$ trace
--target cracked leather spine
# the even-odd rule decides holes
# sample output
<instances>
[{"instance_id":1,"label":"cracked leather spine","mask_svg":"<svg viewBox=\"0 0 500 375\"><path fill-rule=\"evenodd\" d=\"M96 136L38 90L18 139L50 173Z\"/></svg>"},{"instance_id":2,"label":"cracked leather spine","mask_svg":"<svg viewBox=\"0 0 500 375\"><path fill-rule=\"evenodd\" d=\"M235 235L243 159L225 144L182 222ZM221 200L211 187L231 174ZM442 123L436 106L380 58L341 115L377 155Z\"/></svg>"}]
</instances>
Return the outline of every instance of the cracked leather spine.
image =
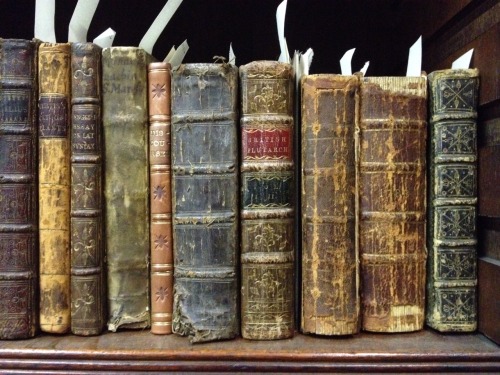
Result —
<instances>
[{"instance_id":1,"label":"cracked leather spine","mask_svg":"<svg viewBox=\"0 0 500 375\"><path fill-rule=\"evenodd\" d=\"M292 65L273 61L255 61L240 67L241 97L241 117L240 121L241 141L241 162L240 166L241 182L241 300L242 338L261 340L283 339L293 337L295 327L294 318L294 203L293 114L294 83Z\"/></svg>"},{"instance_id":2,"label":"cracked leather spine","mask_svg":"<svg viewBox=\"0 0 500 375\"><path fill-rule=\"evenodd\" d=\"M39 167L39 192L40 200L39 207L40 253L40 326L42 331L50 333L65 333L70 330L70 180L70 108L71 86L71 48L69 43L42 43L39 48Z\"/></svg>"},{"instance_id":3,"label":"cracked leather spine","mask_svg":"<svg viewBox=\"0 0 500 375\"><path fill-rule=\"evenodd\" d=\"M362 286L362 328L367 331L382 332L408 332L422 329L424 321L426 248L425 237L426 209L426 147L427 125L427 89L425 77L364 77L361 83L358 149L359 193L359 244Z\"/></svg>"},{"instance_id":4,"label":"cracked leather spine","mask_svg":"<svg viewBox=\"0 0 500 375\"><path fill-rule=\"evenodd\" d=\"M0 39L0 198L0 259L0 300L5 302L0 304L0 339L22 339L33 337L38 331L38 198L37 178L38 174L37 109L37 56L38 42L34 40L10 39Z\"/></svg>"},{"instance_id":5,"label":"cracked leather spine","mask_svg":"<svg viewBox=\"0 0 500 375\"><path fill-rule=\"evenodd\" d=\"M355 137L359 100L359 76L346 76L322 74L305 76L302 80L301 178L302 212L302 293L301 326L302 332L323 335L346 335L358 333L360 326L359 281L356 221L356 205L357 189L355 155Z\"/></svg>"},{"instance_id":6,"label":"cracked leather spine","mask_svg":"<svg viewBox=\"0 0 500 375\"><path fill-rule=\"evenodd\" d=\"M172 192L174 267L174 300L173 331L178 334L189 336L191 343L234 338L239 332L238 295L238 281L237 274L239 241L238 224L238 158L237 127L238 67L225 64L184 64L172 73Z\"/></svg>"}]
</instances>

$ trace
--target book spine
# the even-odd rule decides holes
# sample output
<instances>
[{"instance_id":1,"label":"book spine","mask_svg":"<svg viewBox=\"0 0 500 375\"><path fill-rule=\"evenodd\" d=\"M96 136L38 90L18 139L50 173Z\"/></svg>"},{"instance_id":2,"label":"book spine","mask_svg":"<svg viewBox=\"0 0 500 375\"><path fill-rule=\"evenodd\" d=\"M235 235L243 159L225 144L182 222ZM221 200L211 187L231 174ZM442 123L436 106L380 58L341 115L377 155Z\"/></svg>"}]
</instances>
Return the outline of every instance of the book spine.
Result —
<instances>
[{"instance_id":1,"label":"book spine","mask_svg":"<svg viewBox=\"0 0 500 375\"><path fill-rule=\"evenodd\" d=\"M425 77L370 77L362 79L360 100L359 159L359 243L362 283L362 318L364 330L379 332L407 332L423 329L424 315L426 249L425 245L426 181L426 142L427 94Z\"/></svg>"},{"instance_id":2,"label":"book spine","mask_svg":"<svg viewBox=\"0 0 500 375\"><path fill-rule=\"evenodd\" d=\"M173 264L172 231L171 170L171 141L170 137L171 131L171 69L170 64L159 62L149 63L148 72L149 120L149 150L150 172L150 203L151 273L151 332L155 334L172 334L173 290Z\"/></svg>"},{"instance_id":3,"label":"book spine","mask_svg":"<svg viewBox=\"0 0 500 375\"><path fill-rule=\"evenodd\" d=\"M359 286L355 213L357 192L356 187L355 147L354 136L357 123L359 86L359 78L355 76L323 75L309 75L302 79L302 174L301 182L302 204L302 308L301 328L303 332L324 335L341 335L354 334L359 331L359 315L360 309L358 292Z\"/></svg>"},{"instance_id":4,"label":"book spine","mask_svg":"<svg viewBox=\"0 0 500 375\"><path fill-rule=\"evenodd\" d=\"M294 332L294 179L293 146L293 99L294 91L293 74L291 65L270 61L258 61L240 67L241 95L241 185L241 298L242 336L248 339L265 340L291 338Z\"/></svg>"},{"instance_id":5,"label":"book spine","mask_svg":"<svg viewBox=\"0 0 500 375\"><path fill-rule=\"evenodd\" d=\"M105 299L103 228L103 183L102 166L103 162L101 102L101 48L93 43L73 43L71 47L72 88L71 131L71 293L71 330L74 334L86 336L101 334L105 321L104 303Z\"/></svg>"},{"instance_id":6,"label":"book spine","mask_svg":"<svg viewBox=\"0 0 500 375\"><path fill-rule=\"evenodd\" d=\"M0 227L0 318L0 339L23 339L32 337L36 334L38 327L38 202L37 174L38 156L37 129L37 42L17 39L0 39Z\"/></svg>"},{"instance_id":7,"label":"book spine","mask_svg":"<svg viewBox=\"0 0 500 375\"><path fill-rule=\"evenodd\" d=\"M69 43L42 43L39 48L39 179L40 276L40 326L42 331L52 333L66 333L70 328L70 128L70 118L69 114L71 89L71 72L70 60L71 48Z\"/></svg>"},{"instance_id":8,"label":"book spine","mask_svg":"<svg viewBox=\"0 0 500 375\"><path fill-rule=\"evenodd\" d=\"M191 342L199 342L233 338L239 333L237 258L239 242L238 230L237 117L238 69L230 64L184 64L172 73L172 193L174 256L174 301L173 332L182 335L188 335Z\"/></svg>"},{"instance_id":9,"label":"book spine","mask_svg":"<svg viewBox=\"0 0 500 375\"><path fill-rule=\"evenodd\" d=\"M149 295L149 192L148 147L147 66L152 59L143 49L132 47L112 47L103 49L102 56L104 153L105 161L105 186L104 191L106 208L105 212L108 296L108 330L115 331L119 328L145 328L150 326Z\"/></svg>"},{"instance_id":10,"label":"book spine","mask_svg":"<svg viewBox=\"0 0 500 375\"><path fill-rule=\"evenodd\" d=\"M428 295L426 321L430 327L443 332L455 331L460 332L471 332L476 330L477 324L477 236L476 231L477 207L477 110L479 83L479 74L476 69L462 70L450 70L435 71L429 75L430 109L429 191L428 234L429 263L427 289Z\"/></svg>"}]
</instances>

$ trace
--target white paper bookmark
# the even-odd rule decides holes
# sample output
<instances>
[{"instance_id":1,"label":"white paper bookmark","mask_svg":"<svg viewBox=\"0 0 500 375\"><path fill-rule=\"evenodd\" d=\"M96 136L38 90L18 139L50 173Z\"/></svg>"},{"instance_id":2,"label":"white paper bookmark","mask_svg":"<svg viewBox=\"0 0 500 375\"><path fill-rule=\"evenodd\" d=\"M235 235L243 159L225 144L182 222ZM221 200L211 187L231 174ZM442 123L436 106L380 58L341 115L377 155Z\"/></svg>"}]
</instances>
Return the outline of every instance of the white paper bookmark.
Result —
<instances>
[{"instance_id":1,"label":"white paper bookmark","mask_svg":"<svg viewBox=\"0 0 500 375\"><path fill-rule=\"evenodd\" d=\"M182 0L169 0L165 5L156 18L144 36L139 44L139 46L147 52L151 54L154 46L158 38L182 2Z\"/></svg>"},{"instance_id":2,"label":"white paper bookmark","mask_svg":"<svg viewBox=\"0 0 500 375\"><path fill-rule=\"evenodd\" d=\"M56 39L54 26L55 4L55 0L36 0L35 14L34 37L44 42L52 43L56 43Z\"/></svg>"},{"instance_id":3,"label":"white paper bookmark","mask_svg":"<svg viewBox=\"0 0 500 375\"><path fill-rule=\"evenodd\" d=\"M308 48L308 50L304 53L300 55L300 60L299 64L301 73L301 75L307 75L309 74L309 70L312 63L312 61L314 54L312 48Z\"/></svg>"},{"instance_id":4,"label":"white paper bookmark","mask_svg":"<svg viewBox=\"0 0 500 375\"><path fill-rule=\"evenodd\" d=\"M186 39L175 51L172 56L169 62L174 70L174 68L176 68L182 64L183 60L189 49L189 46Z\"/></svg>"},{"instance_id":5,"label":"white paper bookmark","mask_svg":"<svg viewBox=\"0 0 500 375\"><path fill-rule=\"evenodd\" d=\"M364 76L365 76L370 63L371 62L367 61L360 70L360 71L363 75Z\"/></svg>"},{"instance_id":6,"label":"white paper bookmark","mask_svg":"<svg viewBox=\"0 0 500 375\"><path fill-rule=\"evenodd\" d=\"M469 69L471 60L474 49L471 49L457 59L452 63L451 69Z\"/></svg>"},{"instance_id":7,"label":"white paper bookmark","mask_svg":"<svg viewBox=\"0 0 500 375\"><path fill-rule=\"evenodd\" d=\"M93 43L101 47L102 48L108 48L112 46L116 33L113 29L109 28L106 30L98 36L93 40Z\"/></svg>"},{"instance_id":8,"label":"white paper bookmark","mask_svg":"<svg viewBox=\"0 0 500 375\"><path fill-rule=\"evenodd\" d=\"M174 46L173 45L164 59L163 62L169 63L176 50L175 45Z\"/></svg>"},{"instance_id":9,"label":"white paper bookmark","mask_svg":"<svg viewBox=\"0 0 500 375\"><path fill-rule=\"evenodd\" d=\"M355 51L355 48L352 48L344 53L344 54L340 60L341 74L341 75L345 76L349 76L352 75L352 69L351 65L352 57Z\"/></svg>"},{"instance_id":10,"label":"white paper bookmark","mask_svg":"<svg viewBox=\"0 0 500 375\"><path fill-rule=\"evenodd\" d=\"M68 42L87 42L87 33L91 22L94 15L99 2L99 0L78 0L76 6L69 24L68 37Z\"/></svg>"},{"instance_id":11,"label":"white paper bookmark","mask_svg":"<svg viewBox=\"0 0 500 375\"><path fill-rule=\"evenodd\" d=\"M290 63L290 57L287 46L286 41L284 34L287 0L284 0L277 8L276 16L278 36L280 47L280 56L278 60L279 62Z\"/></svg>"},{"instance_id":12,"label":"white paper bookmark","mask_svg":"<svg viewBox=\"0 0 500 375\"><path fill-rule=\"evenodd\" d=\"M421 76L422 72L421 68L422 62L422 37L420 36L416 42L410 47L409 54L406 77L410 77Z\"/></svg>"},{"instance_id":13,"label":"white paper bookmark","mask_svg":"<svg viewBox=\"0 0 500 375\"><path fill-rule=\"evenodd\" d=\"M236 57L233 50L232 45L232 43L230 43L229 54L229 64L234 65L236 65Z\"/></svg>"}]
</instances>

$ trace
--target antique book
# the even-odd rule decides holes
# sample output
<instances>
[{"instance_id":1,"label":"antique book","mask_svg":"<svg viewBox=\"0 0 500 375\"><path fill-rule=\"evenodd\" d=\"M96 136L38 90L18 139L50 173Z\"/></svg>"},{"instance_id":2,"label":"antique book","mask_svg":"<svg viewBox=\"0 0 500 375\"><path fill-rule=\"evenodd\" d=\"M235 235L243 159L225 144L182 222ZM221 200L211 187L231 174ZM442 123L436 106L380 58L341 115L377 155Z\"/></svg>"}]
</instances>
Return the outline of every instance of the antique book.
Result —
<instances>
[{"instance_id":1,"label":"antique book","mask_svg":"<svg viewBox=\"0 0 500 375\"><path fill-rule=\"evenodd\" d=\"M303 76L302 82L301 176L302 234L302 293L301 326L302 332L323 335L345 335L359 332L360 303L358 294L359 288L358 253L356 223L356 173L354 136L356 127L359 101L359 76L344 76L329 74Z\"/></svg>"},{"instance_id":2,"label":"antique book","mask_svg":"<svg viewBox=\"0 0 500 375\"><path fill-rule=\"evenodd\" d=\"M42 43L39 48L39 167L39 193L40 269L40 327L42 331L50 333L66 333L70 328L70 153L70 124L71 66L70 62L71 48L69 43Z\"/></svg>"},{"instance_id":3,"label":"antique book","mask_svg":"<svg viewBox=\"0 0 500 375\"><path fill-rule=\"evenodd\" d=\"M172 236L171 173L170 137L171 131L171 65L163 62L154 62L149 64L148 71L149 141L150 185L150 238L151 274L150 278L151 292L151 332L155 334L172 334L173 288L173 259Z\"/></svg>"},{"instance_id":4,"label":"antique book","mask_svg":"<svg viewBox=\"0 0 500 375\"><path fill-rule=\"evenodd\" d=\"M479 73L477 69L454 70L448 69L429 73L429 117L430 127L429 168L428 172L429 182L428 239L429 262L428 267L426 324L440 332L471 332L477 329L477 247L476 221L477 213L477 111L479 80Z\"/></svg>"},{"instance_id":5,"label":"antique book","mask_svg":"<svg viewBox=\"0 0 500 375\"><path fill-rule=\"evenodd\" d=\"M238 70L234 65L223 63L203 63L199 64L184 64L172 72L172 145L172 199L174 266L174 299L173 332L182 335L189 336L191 342L201 342L232 338L239 334L238 293L237 271L239 242L238 225L237 122Z\"/></svg>"},{"instance_id":6,"label":"antique book","mask_svg":"<svg viewBox=\"0 0 500 375\"><path fill-rule=\"evenodd\" d=\"M0 339L26 339L34 336L38 329L38 198L37 177L38 173L37 110L37 56L38 42L18 39L0 39L0 260Z\"/></svg>"},{"instance_id":7,"label":"antique book","mask_svg":"<svg viewBox=\"0 0 500 375\"><path fill-rule=\"evenodd\" d=\"M293 114L294 83L292 65L273 61L255 61L240 67L241 97L241 163L240 167L241 181L241 324L242 336L248 339L265 340L291 338L294 333L294 211Z\"/></svg>"},{"instance_id":8,"label":"antique book","mask_svg":"<svg viewBox=\"0 0 500 375\"><path fill-rule=\"evenodd\" d=\"M420 330L424 322L426 245L425 241L426 187L427 82L425 77L364 77L361 84L358 149L359 201L359 249L360 255L362 326L364 330L378 332L406 332Z\"/></svg>"},{"instance_id":9,"label":"antique book","mask_svg":"<svg viewBox=\"0 0 500 375\"><path fill-rule=\"evenodd\" d=\"M102 55L104 155L105 159L105 185L104 189L107 263L108 311L108 329L113 332L120 328L144 328L150 326L149 295L149 191L148 148L147 66L153 58L143 50L136 47L111 47L103 49Z\"/></svg>"},{"instance_id":10,"label":"antique book","mask_svg":"<svg viewBox=\"0 0 500 375\"><path fill-rule=\"evenodd\" d=\"M73 334L87 336L101 334L105 324L105 293L103 219L104 196L103 191L103 166L101 92L101 48L93 43L72 43L71 60L72 85L71 132L71 295L71 330Z\"/></svg>"}]
</instances>

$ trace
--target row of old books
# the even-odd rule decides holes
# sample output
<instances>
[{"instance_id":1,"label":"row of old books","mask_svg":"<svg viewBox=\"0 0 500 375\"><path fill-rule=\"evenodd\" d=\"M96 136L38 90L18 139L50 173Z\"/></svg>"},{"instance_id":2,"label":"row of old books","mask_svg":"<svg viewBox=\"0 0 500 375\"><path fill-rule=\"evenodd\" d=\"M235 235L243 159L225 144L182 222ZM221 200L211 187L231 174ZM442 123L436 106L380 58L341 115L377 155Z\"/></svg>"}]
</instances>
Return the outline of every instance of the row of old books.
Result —
<instances>
[{"instance_id":1,"label":"row of old books","mask_svg":"<svg viewBox=\"0 0 500 375\"><path fill-rule=\"evenodd\" d=\"M476 120L478 73L474 70L435 72L426 77L376 77L325 75L306 76L302 79L301 102L294 104L294 73L290 64L261 60L238 68L230 63L186 64L172 70L167 63L157 63L141 48L115 47L102 49L91 43L54 44L20 40L1 40L0 45L0 245L1 339L32 337L37 331L93 335L101 333L107 321L108 330L150 327L153 333L188 335L193 343L241 336L250 339L287 339L295 334L294 303L301 299L300 322L302 332L325 335L355 334L361 329L382 332L404 332L422 329L426 309L428 325L443 331L470 331L476 328L475 288ZM294 298L294 284L300 279L301 298ZM300 191L295 188L294 171L300 169ZM294 117L294 106L301 105L301 121ZM301 146L294 150L294 138L301 139ZM301 231L300 244L295 239L295 231Z\"/></svg>"}]
</instances>

